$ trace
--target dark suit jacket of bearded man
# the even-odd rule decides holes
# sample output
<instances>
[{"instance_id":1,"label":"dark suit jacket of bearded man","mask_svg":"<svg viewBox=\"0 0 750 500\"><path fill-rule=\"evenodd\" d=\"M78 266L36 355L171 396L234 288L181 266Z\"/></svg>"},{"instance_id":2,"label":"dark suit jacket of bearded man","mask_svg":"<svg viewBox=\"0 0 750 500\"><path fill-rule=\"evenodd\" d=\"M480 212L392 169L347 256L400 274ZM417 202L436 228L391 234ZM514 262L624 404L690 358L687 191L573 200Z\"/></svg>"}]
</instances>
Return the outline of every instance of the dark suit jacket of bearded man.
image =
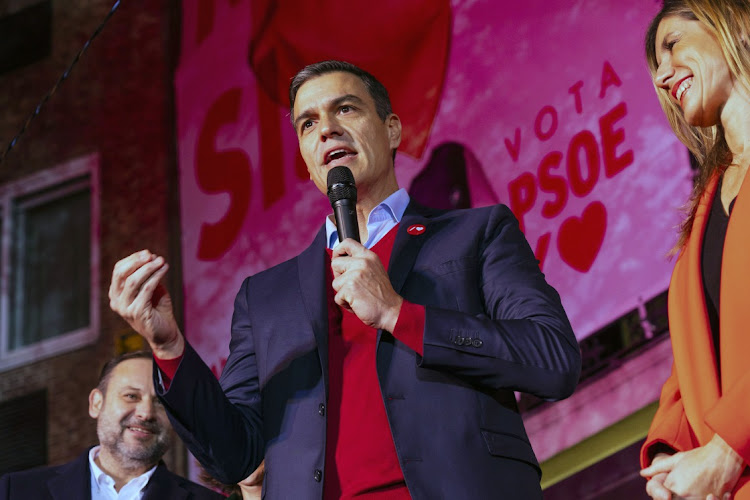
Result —
<instances>
[{"instance_id":1,"label":"dark suit jacket of bearded man","mask_svg":"<svg viewBox=\"0 0 750 500\"><path fill-rule=\"evenodd\" d=\"M91 500L91 472L89 464L89 449L74 460L63 465L39 468L7 474L0 478L0 500ZM157 467L144 490L142 500L219 500L225 497L202 486L192 482L169 471L162 461Z\"/></svg>"}]
</instances>

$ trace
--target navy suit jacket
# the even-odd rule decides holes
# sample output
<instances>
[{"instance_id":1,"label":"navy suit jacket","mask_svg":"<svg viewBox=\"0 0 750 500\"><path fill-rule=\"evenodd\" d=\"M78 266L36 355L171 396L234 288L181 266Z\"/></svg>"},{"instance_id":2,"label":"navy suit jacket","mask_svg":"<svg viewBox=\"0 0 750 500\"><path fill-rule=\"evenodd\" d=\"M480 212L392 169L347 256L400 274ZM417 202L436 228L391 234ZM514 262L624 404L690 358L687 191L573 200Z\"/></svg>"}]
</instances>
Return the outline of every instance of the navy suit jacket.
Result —
<instances>
[{"instance_id":1,"label":"navy suit jacket","mask_svg":"<svg viewBox=\"0 0 750 500\"><path fill-rule=\"evenodd\" d=\"M387 271L395 291L407 300L427 307L422 357L384 330L377 333L376 367L386 413L407 487L413 499L541 498L539 469L517 408L514 391L527 392L549 400L567 397L574 391L580 371L580 350L556 291L548 285L511 211L505 206L450 211L426 209L411 202L401 220ZM196 457L221 481L231 484L244 478L266 457L265 491L269 498L321 499L325 465L328 346L328 311L325 274L326 250L324 227L309 247L295 258L246 279L236 297L229 357L219 382L189 345L167 392L156 385L176 429ZM410 235L406 230L415 223L426 226L422 234Z\"/></svg>"},{"instance_id":2,"label":"navy suit jacket","mask_svg":"<svg viewBox=\"0 0 750 500\"><path fill-rule=\"evenodd\" d=\"M59 466L46 467L11 473L0 477L0 500L91 500L90 470L87 450L73 461ZM164 464L160 463L145 488L142 500L218 500L226 497L170 472Z\"/></svg>"}]
</instances>

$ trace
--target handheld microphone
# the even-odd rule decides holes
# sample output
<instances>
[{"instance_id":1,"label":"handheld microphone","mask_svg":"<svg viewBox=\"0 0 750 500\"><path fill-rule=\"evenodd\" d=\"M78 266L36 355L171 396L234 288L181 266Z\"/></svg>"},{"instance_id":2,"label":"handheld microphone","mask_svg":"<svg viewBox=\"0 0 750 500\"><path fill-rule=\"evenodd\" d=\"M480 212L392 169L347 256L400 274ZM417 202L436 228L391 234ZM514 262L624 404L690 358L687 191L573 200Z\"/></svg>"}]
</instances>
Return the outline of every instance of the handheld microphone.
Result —
<instances>
[{"instance_id":1,"label":"handheld microphone","mask_svg":"<svg viewBox=\"0 0 750 500\"><path fill-rule=\"evenodd\" d=\"M353 175L348 167L344 166L338 166L333 168L328 172L327 179L327 194L332 207L334 211L335 220L337 228L339 243L347 238L351 238L360 243L359 231L356 210L357 192Z\"/></svg>"}]
</instances>

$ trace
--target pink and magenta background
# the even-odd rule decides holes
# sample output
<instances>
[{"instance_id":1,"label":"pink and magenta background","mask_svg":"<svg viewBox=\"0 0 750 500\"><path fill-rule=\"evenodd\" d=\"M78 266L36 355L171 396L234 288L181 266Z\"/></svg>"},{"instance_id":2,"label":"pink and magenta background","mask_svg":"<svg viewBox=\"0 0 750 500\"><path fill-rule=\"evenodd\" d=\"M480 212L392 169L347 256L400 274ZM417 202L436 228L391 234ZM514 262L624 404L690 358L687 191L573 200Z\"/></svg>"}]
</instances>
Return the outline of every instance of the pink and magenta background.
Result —
<instances>
[{"instance_id":1,"label":"pink and magenta background","mask_svg":"<svg viewBox=\"0 0 750 500\"><path fill-rule=\"evenodd\" d=\"M691 180L687 151L675 139L656 100L644 59L642 41L647 24L659 7L654 1L624 2L615 0L494 2L464 1L365 2L343 1L300 2L184 0L181 52L176 79L186 336L217 374L227 356L233 300L243 278L298 254L309 244L331 206L307 178L288 115L286 88L295 71L305 64L328 58L344 59L367 68L389 88L395 111L403 119L405 139L395 163L400 186L408 188L438 145L451 141L464 145L468 184L474 207L499 202L512 206L549 282L558 290L579 340L667 288L672 265L665 256L674 243L680 208L689 195Z\"/></svg>"}]
</instances>

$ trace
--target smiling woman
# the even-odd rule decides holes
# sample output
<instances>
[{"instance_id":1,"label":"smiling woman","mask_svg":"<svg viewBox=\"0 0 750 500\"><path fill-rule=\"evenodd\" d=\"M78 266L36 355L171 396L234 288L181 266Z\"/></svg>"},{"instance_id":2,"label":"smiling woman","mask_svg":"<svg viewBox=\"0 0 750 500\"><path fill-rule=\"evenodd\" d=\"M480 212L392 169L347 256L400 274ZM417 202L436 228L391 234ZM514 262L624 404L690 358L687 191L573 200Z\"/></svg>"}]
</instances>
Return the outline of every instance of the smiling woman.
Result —
<instances>
[{"instance_id":1,"label":"smiling woman","mask_svg":"<svg viewBox=\"0 0 750 500\"><path fill-rule=\"evenodd\" d=\"M690 123L684 114L678 98L671 94L672 87L664 88L663 83L675 83L670 81L664 82L666 69L660 70L663 57L669 65L675 64L672 57L672 51L682 51L684 45L688 45L687 49L693 50L696 57L707 58L700 46L696 46L696 39L711 48L711 55L722 58L712 63L726 67L733 85L737 90L736 96L746 95L750 85L750 51L748 43L750 27L750 7L745 0L723 0L719 2L684 0L665 0L663 9L657 14L647 32L645 42L646 56L660 103L677 137L685 144L701 165L700 175L696 182L687 217L681 227L680 241L675 248L676 252L683 246L691 230L697 204L709 181L719 169L731 163L731 155L722 125L718 120L701 123ZM681 76L693 76L687 63L677 60L678 68L682 70ZM707 79L718 75L706 74ZM716 54L715 49L720 49L721 55ZM683 33L680 28L688 30ZM693 86L691 81L686 84Z\"/></svg>"},{"instance_id":2,"label":"smiling woman","mask_svg":"<svg viewBox=\"0 0 750 500\"><path fill-rule=\"evenodd\" d=\"M750 293L750 183L744 182L750 161L750 6L747 0L665 0L664 6L652 22L646 37L646 53L657 95L675 133L699 161L700 170L675 252L679 253L669 291L669 319L674 359L672 374L663 387L658 410L641 453L642 475L648 479L646 492L655 499L668 499L673 497L716 498L730 494L737 500L750 499L750 398L750 374L744 354L749 350L747 297Z\"/></svg>"},{"instance_id":3,"label":"smiling woman","mask_svg":"<svg viewBox=\"0 0 750 500\"><path fill-rule=\"evenodd\" d=\"M658 88L667 92L682 110L685 122L691 126L711 127L720 121L720 112L731 95L735 82L723 54L719 42L706 25L696 20L688 19L681 16L671 16L664 19L657 28L656 39L660 42L656 51L656 57L658 65L654 81Z\"/></svg>"}]
</instances>

